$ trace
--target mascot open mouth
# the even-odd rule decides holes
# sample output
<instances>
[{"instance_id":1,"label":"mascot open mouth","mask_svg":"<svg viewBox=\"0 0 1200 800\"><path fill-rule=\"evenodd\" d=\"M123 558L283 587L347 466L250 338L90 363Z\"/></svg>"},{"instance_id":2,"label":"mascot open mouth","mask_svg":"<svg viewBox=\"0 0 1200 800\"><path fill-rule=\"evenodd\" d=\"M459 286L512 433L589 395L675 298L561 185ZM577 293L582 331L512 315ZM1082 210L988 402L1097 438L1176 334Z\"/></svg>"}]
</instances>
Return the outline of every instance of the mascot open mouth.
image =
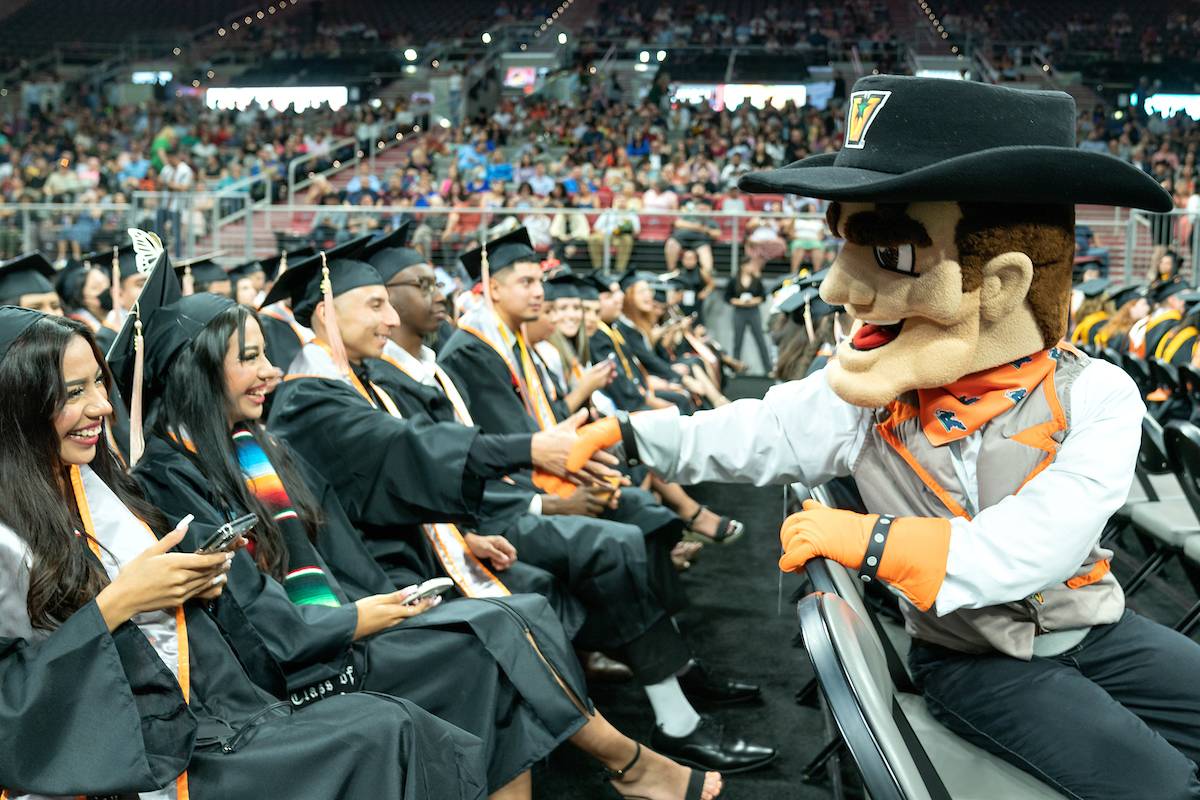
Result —
<instances>
[{"instance_id":1,"label":"mascot open mouth","mask_svg":"<svg viewBox=\"0 0 1200 800\"><path fill-rule=\"evenodd\" d=\"M872 350L890 343L899 335L904 324L904 319L892 321L879 320L875 321L864 321L860 328L856 331L850 343L854 349L862 351Z\"/></svg>"}]
</instances>

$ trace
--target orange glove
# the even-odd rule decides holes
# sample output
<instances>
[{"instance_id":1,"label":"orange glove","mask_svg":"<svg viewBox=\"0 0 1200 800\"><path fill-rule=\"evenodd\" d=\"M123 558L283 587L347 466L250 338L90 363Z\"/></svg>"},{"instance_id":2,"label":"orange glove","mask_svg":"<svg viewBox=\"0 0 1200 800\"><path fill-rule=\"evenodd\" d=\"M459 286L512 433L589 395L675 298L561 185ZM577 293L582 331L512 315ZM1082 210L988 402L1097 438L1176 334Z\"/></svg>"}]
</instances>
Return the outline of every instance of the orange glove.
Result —
<instances>
[{"instance_id":1,"label":"orange glove","mask_svg":"<svg viewBox=\"0 0 1200 800\"><path fill-rule=\"evenodd\" d=\"M926 611L932 607L945 576L951 532L950 520L938 518L907 517L895 519L891 524L876 576L899 590L921 610ZM828 508L813 500L805 500L802 511L789 517L781 528L781 539L785 553L779 563L783 571L799 571L813 557L826 557L854 570L860 569L874 527L879 518L877 514L864 515L853 512Z\"/></svg>"},{"instance_id":2,"label":"orange glove","mask_svg":"<svg viewBox=\"0 0 1200 800\"><path fill-rule=\"evenodd\" d=\"M622 441L622 435L618 421L615 417L608 417L600 421L582 426L577 429L578 439L569 453L567 464L567 469L572 472L578 472L596 452L607 448Z\"/></svg>"},{"instance_id":3,"label":"orange glove","mask_svg":"<svg viewBox=\"0 0 1200 800\"><path fill-rule=\"evenodd\" d=\"M553 494L565 499L571 496L577 487L571 483L550 473L539 470L535 470L532 479L533 483L539 488L548 494Z\"/></svg>"}]
</instances>

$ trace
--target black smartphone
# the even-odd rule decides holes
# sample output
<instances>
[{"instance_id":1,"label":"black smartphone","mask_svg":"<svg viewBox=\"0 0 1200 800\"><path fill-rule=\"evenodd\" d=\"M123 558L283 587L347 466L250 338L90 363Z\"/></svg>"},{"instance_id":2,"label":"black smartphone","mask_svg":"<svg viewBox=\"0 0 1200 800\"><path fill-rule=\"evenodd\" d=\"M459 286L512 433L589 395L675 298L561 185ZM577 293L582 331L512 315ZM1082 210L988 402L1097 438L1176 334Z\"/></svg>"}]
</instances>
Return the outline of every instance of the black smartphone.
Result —
<instances>
[{"instance_id":1,"label":"black smartphone","mask_svg":"<svg viewBox=\"0 0 1200 800\"><path fill-rule=\"evenodd\" d=\"M221 525L197 551L197 554L211 554L224 550L238 538L248 533L260 521L256 515L251 513Z\"/></svg>"}]
</instances>

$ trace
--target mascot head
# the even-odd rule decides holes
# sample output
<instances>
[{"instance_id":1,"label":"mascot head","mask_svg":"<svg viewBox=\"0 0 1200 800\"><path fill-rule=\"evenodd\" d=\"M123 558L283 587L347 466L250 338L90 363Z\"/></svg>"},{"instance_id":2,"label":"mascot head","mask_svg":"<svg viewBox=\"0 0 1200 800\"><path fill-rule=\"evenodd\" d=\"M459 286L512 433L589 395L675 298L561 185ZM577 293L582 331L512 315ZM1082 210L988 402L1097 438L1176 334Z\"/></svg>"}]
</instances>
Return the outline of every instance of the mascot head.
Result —
<instances>
[{"instance_id":1,"label":"mascot head","mask_svg":"<svg viewBox=\"0 0 1200 800\"><path fill-rule=\"evenodd\" d=\"M1150 176L1111 156L1076 149L1074 99L1062 92L1021 91L966 81L871 75L856 82L846 108L844 145L838 153L817 155L779 169L750 173L738 181L742 189L754 192L782 192L829 199L828 225L845 244L820 287L821 297L830 304L844 305L856 320L848 338L840 344L826 376L832 389L847 402L864 407L880 407L909 390L937 387L1054 346L1066 333L1070 303L1076 203L1132 206L1162 212L1173 206L1170 196Z\"/></svg>"}]
</instances>

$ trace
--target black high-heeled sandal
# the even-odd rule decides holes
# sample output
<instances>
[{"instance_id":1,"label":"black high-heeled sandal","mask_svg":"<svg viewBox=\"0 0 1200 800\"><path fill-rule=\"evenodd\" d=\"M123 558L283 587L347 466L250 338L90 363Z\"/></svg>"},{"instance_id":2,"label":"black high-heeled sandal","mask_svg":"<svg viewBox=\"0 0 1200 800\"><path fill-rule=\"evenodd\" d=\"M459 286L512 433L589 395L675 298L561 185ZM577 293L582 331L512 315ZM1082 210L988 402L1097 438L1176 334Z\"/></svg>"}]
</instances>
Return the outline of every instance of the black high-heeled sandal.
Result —
<instances>
[{"instance_id":1,"label":"black high-heeled sandal","mask_svg":"<svg viewBox=\"0 0 1200 800\"><path fill-rule=\"evenodd\" d=\"M744 524L727 516L720 516L715 535L712 536L695 531L692 527L702 512L709 509L706 505L700 505L698 509L686 523L682 537L683 541L694 542L724 546L731 544L742 536L745 532Z\"/></svg>"},{"instance_id":2,"label":"black high-heeled sandal","mask_svg":"<svg viewBox=\"0 0 1200 800\"><path fill-rule=\"evenodd\" d=\"M637 748L633 759L623 768L615 770L602 766L601 778L602 782L607 782L625 800L648 800L642 797L621 795L612 782L623 777L639 760L642 749L640 743L635 742ZM703 800L703 793L705 773L691 768L688 786L685 793L685 800ZM713 799L719 796L719 792Z\"/></svg>"}]
</instances>

